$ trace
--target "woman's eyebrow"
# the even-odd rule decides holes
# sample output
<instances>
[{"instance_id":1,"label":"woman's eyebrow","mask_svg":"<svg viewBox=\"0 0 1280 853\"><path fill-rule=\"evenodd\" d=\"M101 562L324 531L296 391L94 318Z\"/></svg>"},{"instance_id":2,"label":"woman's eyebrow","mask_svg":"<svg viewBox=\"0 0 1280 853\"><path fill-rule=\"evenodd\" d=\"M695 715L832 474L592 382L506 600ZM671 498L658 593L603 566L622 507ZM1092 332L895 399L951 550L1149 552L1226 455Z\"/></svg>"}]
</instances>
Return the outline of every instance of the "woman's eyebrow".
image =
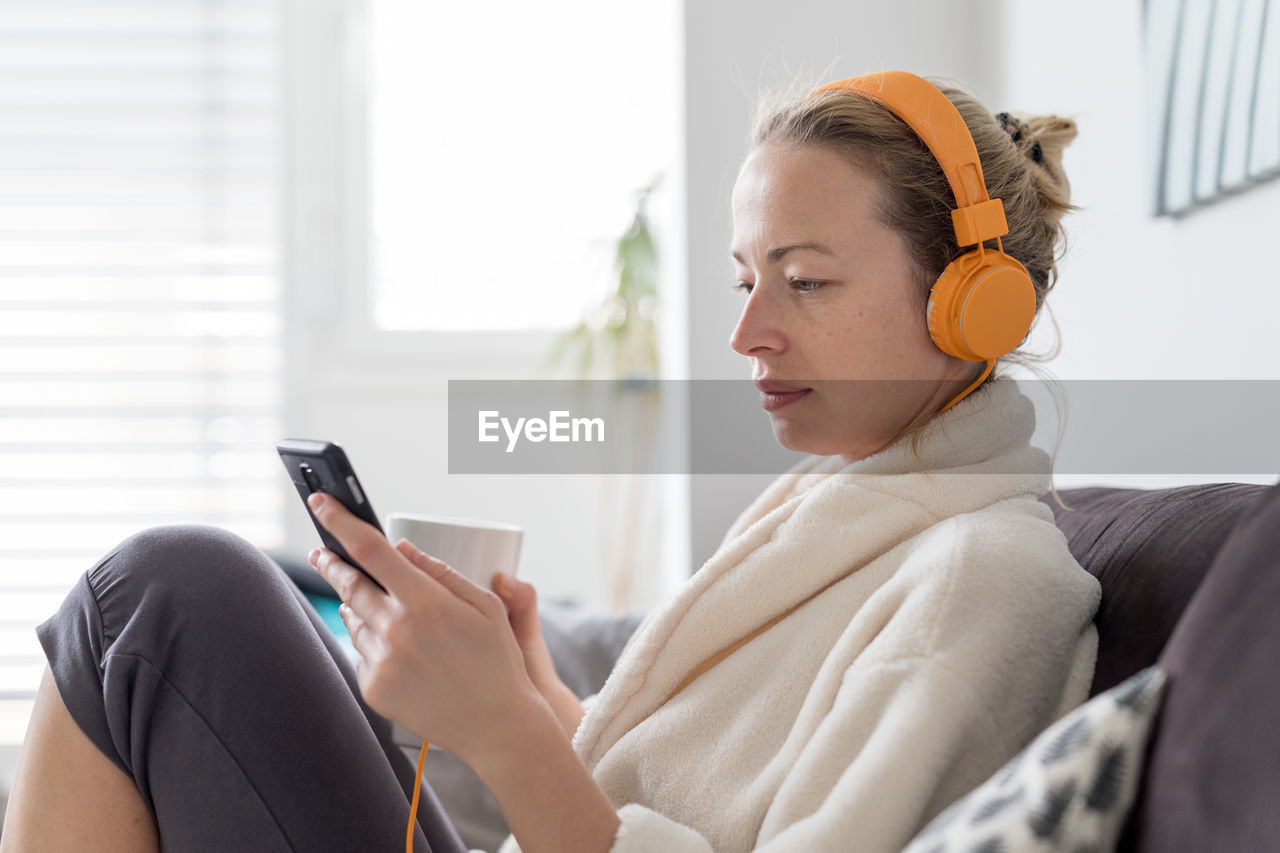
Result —
<instances>
[{"instance_id":1,"label":"woman's eyebrow","mask_svg":"<svg viewBox=\"0 0 1280 853\"><path fill-rule=\"evenodd\" d=\"M813 242L806 242L774 247L767 252L766 259L771 263L779 261L788 253L792 251L805 250L815 251L823 254L835 256L834 250L824 244ZM745 266L745 262L740 253L735 250L731 252L731 257L739 263Z\"/></svg>"}]
</instances>

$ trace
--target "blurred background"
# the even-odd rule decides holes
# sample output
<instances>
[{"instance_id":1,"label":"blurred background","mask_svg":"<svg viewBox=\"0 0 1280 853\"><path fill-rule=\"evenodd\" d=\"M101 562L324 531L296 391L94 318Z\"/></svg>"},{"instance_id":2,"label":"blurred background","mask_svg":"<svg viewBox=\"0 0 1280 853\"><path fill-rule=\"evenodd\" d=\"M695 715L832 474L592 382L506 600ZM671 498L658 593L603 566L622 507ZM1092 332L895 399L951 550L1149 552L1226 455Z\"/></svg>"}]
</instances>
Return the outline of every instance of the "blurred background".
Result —
<instances>
[{"instance_id":1,"label":"blurred background","mask_svg":"<svg viewBox=\"0 0 1280 853\"><path fill-rule=\"evenodd\" d=\"M729 196L759 93L891 67L957 79L994 110L1074 116L1081 133L1064 158L1079 210L1067 220L1070 244L1050 306L1064 348L1049 370L1062 379L1278 379L1274 322L1280 311L1273 243L1280 192L1261 141L1231 185L1160 190L1177 168L1179 125L1163 121L1190 81L1209 78L1214 50L1249 56L1228 78L1263 80L1244 107L1263 133L1280 76L1280 16L1262 0L1030 3L1011 0L866 2L728 0L435 4L390 0L0 0L0 791L6 785L44 659L32 633L82 571L129 533L159 523L208 523L230 528L269 550L304 555L317 538L278 463L273 444L284 436L332 439L345 445L376 508L515 522L527 530L520 572L547 596L610 609L648 610L698 567L768 476L450 476L444 418L448 380L582 375L713 379L748 378L749 366L727 346L741 301L731 290ZM628 356L583 343L624 333L651 344ZM1075 477L1057 484L1169 485L1169 478ZM1042 317L1029 348L1053 347L1053 321ZM1198 55L1178 89L1169 70ZM572 357L547 362L557 345Z\"/></svg>"}]
</instances>

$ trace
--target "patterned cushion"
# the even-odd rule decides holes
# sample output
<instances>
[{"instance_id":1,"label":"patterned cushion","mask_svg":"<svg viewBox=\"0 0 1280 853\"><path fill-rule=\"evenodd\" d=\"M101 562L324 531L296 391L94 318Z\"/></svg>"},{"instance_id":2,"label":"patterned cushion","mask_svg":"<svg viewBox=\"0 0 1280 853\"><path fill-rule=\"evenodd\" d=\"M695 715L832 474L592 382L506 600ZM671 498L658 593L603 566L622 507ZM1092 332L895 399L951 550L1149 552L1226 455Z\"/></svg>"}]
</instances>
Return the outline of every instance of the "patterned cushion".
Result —
<instances>
[{"instance_id":1,"label":"patterned cushion","mask_svg":"<svg viewBox=\"0 0 1280 853\"><path fill-rule=\"evenodd\" d=\"M1105 853L1113 849L1136 793L1151 724L1158 708L1166 676L1159 666L1151 666L1060 718L985 783L938 815L911 843L903 853L1039 853L1044 850L1071 853Z\"/></svg>"}]
</instances>

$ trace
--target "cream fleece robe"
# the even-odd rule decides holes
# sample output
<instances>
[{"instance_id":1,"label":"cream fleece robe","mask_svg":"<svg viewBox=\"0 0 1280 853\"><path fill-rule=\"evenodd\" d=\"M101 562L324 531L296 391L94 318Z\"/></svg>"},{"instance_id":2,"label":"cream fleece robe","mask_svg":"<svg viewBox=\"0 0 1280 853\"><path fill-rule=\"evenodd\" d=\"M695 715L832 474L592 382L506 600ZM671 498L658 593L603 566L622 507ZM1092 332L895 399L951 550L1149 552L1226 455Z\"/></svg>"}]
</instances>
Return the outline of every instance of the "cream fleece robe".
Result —
<instances>
[{"instance_id":1,"label":"cream fleece robe","mask_svg":"<svg viewBox=\"0 0 1280 853\"><path fill-rule=\"evenodd\" d=\"M619 811L621 827L610 853L730 853L738 850L897 852L944 807L985 780L1049 724L1086 699L1096 659L1099 583L1074 561L1048 507L1035 498L1049 489L1049 456L1028 443L1034 427L1034 407L1011 380L997 380L983 387L928 424L915 460L905 440L845 467L839 457L809 457L773 483L732 525L720 547L675 598L649 616L632 639L574 737L574 747ZM782 614L788 614L676 693L675 689L700 663ZM519 851L510 837L502 853Z\"/></svg>"}]
</instances>

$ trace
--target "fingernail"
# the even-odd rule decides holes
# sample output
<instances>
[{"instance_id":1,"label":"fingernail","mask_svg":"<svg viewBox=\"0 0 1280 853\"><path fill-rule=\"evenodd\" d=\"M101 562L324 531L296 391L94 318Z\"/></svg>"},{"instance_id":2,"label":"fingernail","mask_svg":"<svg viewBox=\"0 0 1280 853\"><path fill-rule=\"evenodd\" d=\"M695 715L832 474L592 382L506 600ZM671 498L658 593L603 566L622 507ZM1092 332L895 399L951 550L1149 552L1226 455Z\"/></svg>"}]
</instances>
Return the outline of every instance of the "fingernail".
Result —
<instances>
[{"instance_id":1,"label":"fingernail","mask_svg":"<svg viewBox=\"0 0 1280 853\"><path fill-rule=\"evenodd\" d=\"M307 501L308 505L314 510L318 510L323 504L325 500L325 495L321 492L313 492L308 496Z\"/></svg>"},{"instance_id":2,"label":"fingernail","mask_svg":"<svg viewBox=\"0 0 1280 853\"><path fill-rule=\"evenodd\" d=\"M308 556L308 560L313 567L318 566L319 557L321 552L319 548L316 548L311 551Z\"/></svg>"},{"instance_id":3,"label":"fingernail","mask_svg":"<svg viewBox=\"0 0 1280 853\"><path fill-rule=\"evenodd\" d=\"M493 582L494 590L500 595L507 595L510 591L510 586L507 576L500 572L495 574Z\"/></svg>"}]
</instances>

